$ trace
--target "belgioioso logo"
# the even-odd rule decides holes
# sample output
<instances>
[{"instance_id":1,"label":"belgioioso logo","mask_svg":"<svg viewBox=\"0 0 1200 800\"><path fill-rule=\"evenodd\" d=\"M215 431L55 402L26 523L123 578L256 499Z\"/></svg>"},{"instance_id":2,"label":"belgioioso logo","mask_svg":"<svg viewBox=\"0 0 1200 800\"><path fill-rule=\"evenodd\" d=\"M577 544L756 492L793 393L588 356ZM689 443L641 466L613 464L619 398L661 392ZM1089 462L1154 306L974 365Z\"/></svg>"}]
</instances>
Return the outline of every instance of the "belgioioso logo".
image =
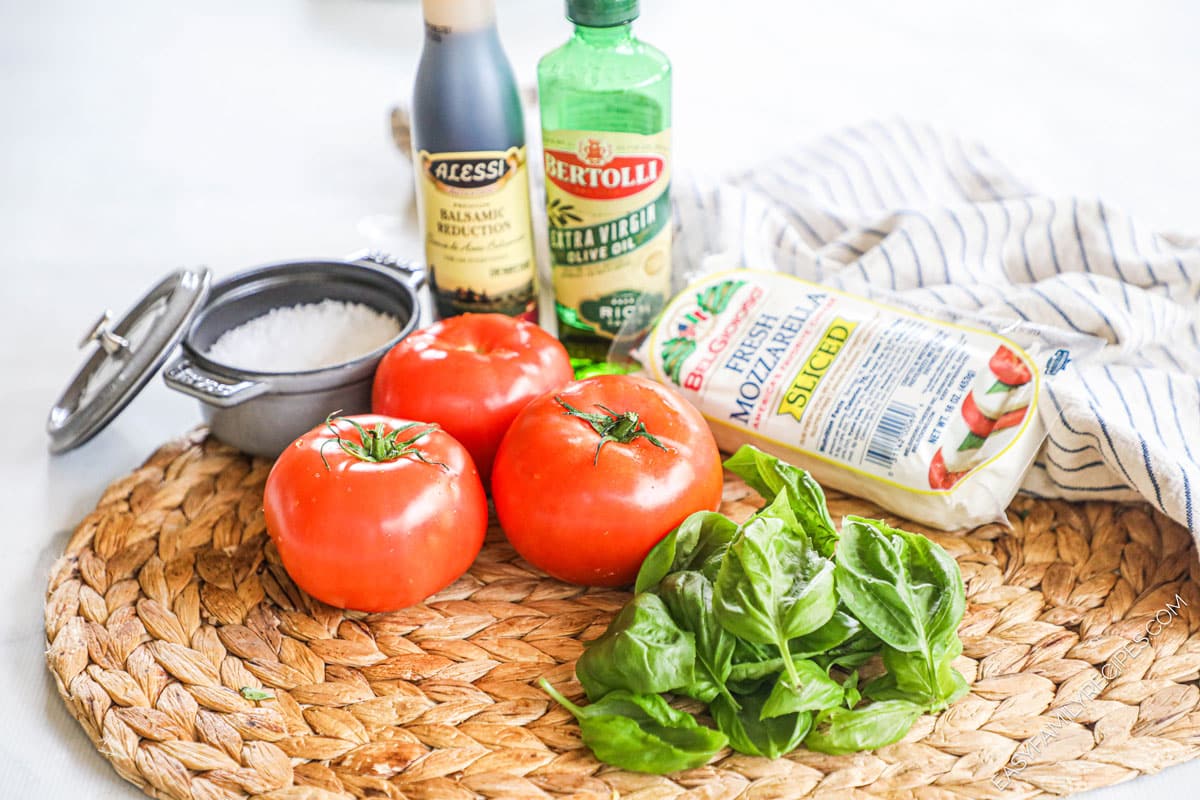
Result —
<instances>
[{"instance_id":1,"label":"belgioioso logo","mask_svg":"<svg viewBox=\"0 0 1200 800\"><path fill-rule=\"evenodd\" d=\"M664 372L676 385L681 385L681 374L684 363L697 350L697 340L707 335L715 325L716 318L729 304L733 296L747 282L740 280L727 280L712 285L697 293L695 303L680 304L671 315L660 323L662 335L670 335L661 346L661 359Z\"/></svg>"},{"instance_id":2,"label":"belgioioso logo","mask_svg":"<svg viewBox=\"0 0 1200 800\"><path fill-rule=\"evenodd\" d=\"M430 180L442 191L452 194L483 194L495 191L504 185L521 165L522 155L517 147L504 152L433 154L424 151L420 153L422 168Z\"/></svg>"}]
</instances>

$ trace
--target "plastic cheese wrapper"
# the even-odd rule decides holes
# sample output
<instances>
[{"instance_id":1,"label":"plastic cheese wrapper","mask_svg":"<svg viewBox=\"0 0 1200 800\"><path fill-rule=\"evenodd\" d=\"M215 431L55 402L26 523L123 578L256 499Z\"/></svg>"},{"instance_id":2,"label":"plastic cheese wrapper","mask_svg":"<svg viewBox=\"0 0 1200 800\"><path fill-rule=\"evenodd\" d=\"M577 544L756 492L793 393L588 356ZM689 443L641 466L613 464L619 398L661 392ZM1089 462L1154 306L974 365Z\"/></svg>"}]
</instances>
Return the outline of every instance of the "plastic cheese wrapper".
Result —
<instances>
[{"instance_id":1,"label":"plastic cheese wrapper","mask_svg":"<svg viewBox=\"0 0 1200 800\"><path fill-rule=\"evenodd\" d=\"M1079 351L1099 348L1098 340L1021 323L953 322L850 295L780 273L738 270L706 277L678 294L665 308L654 328L633 354L650 375L678 390L708 418L720 449L731 452L748 442L810 471L821 484L863 497L903 516L935 528L951 530L1007 519L1004 514L1056 416L1043 413L1043 393Z\"/></svg>"}]
</instances>

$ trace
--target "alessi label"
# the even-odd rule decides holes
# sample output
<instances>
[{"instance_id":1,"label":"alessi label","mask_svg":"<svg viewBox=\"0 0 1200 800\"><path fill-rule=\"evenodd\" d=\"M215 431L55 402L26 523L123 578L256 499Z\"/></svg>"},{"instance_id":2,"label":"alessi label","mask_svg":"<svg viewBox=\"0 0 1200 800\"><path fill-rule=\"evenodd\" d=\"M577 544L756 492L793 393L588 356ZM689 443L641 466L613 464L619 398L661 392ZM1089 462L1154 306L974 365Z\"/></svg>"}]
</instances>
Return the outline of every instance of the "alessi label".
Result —
<instances>
[{"instance_id":1,"label":"alessi label","mask_svg":"<svg viewBox=\"0 0 1200 800\"><path fill-rule=\"evenodd\" d=\"M549 242L559 323L606 338L613 338L624 328L630 336L644 331L662 308L670 289L670 130L654 135L580 131L548 130L543 133Z\"/></svg>"},{"instance_id":2,"label":"alessi label","mask_svg":"<svg viewBox=\"0 0 1200 800\"><path fill-rule=\"evenodd\" d=\"M526 157L524 147L500 151L442 153L418 152L421 175L419 199L423 221L426 259L439 313L444 316L466 312L496 312L533 318L536 314L535 264L532 233Z\"/></svg>"},{"instance_id":3,"label":"alessi label","mask_svg":"<svg viewBox=\"0 0 1200 800\"><path fill-rule=\"evenodd\" d=\"M498 156L478 157L430 157L425 167L428 176L441 191L453 194L467 194L473 190L482 193L492 193L503 186L521 166L522 154L515 150Z\"/></svg>"}]
</instances>

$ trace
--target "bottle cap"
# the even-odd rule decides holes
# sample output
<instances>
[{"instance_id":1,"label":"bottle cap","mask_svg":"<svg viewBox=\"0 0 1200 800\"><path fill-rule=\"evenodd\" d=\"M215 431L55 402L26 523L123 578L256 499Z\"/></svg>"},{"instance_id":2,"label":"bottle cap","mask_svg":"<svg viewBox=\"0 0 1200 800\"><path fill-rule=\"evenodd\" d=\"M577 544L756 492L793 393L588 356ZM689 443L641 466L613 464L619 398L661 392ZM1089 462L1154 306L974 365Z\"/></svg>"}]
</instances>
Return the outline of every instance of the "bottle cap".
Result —
<instances>
[{"instance_id":1,"label":"bottle cap","mask_svg":"<svg viewBox=\"0 0 1200 800\"><path fill-rule=\"evenodd\" d=\"M637 18L639 14L639 0L566 0L566 17L573 23L587 27L613 27L627 23Z\"/></svg>"}]
</instances>

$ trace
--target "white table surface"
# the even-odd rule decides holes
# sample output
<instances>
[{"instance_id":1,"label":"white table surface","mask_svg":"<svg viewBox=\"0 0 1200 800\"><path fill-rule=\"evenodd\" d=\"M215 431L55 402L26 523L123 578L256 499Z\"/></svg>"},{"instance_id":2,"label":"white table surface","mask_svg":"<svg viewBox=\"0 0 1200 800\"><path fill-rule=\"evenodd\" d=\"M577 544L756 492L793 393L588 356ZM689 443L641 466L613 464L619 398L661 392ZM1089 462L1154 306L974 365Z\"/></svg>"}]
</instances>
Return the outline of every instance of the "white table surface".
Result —
<instances>
[{"instance_id":1,"label":"white table surface","mask_svg":"<svg viewBox=\"0 0 1200 800\"><path fill-rule=\"evenodd\" d=\"M94 505L104 485L137 465L160 443L198 423L198 407L155 381L108 430L76 453L50 458L43 429L46 411L78 363L77 339L102 308L124 309L163 273L179 265L208 264L220 275L265 261L344 254L370 243L414 254L411 221L380 238L378 220L409 220L411 176L388 137L387 109L409 93L422 33L414 0L209 0L205 4L148 0L0 0L0 292L9 310L0 319L0 400L8 420L0 477L4 556L0 560L0 708L0 796L18 798L130 798L141 796L108 767L61 704L43 662L42 602L48 569L75 522ZM1200 230L1200 109L1195 82L1200 73L1199 8L1185 3L897 2L798 3L791 0L645 0L640 31L670 55L676 68L676 166L699 171L741 167L840 125L899 113L981 137L999 157L1052 192L1103 196L1162 229ZM502 34L519 77L531 80L537 57L568 35L559 1L500 2ZM1200 781L1200 762L1090 795L1093 799L1181 795Z\"/></svg>"}]
</instances>

